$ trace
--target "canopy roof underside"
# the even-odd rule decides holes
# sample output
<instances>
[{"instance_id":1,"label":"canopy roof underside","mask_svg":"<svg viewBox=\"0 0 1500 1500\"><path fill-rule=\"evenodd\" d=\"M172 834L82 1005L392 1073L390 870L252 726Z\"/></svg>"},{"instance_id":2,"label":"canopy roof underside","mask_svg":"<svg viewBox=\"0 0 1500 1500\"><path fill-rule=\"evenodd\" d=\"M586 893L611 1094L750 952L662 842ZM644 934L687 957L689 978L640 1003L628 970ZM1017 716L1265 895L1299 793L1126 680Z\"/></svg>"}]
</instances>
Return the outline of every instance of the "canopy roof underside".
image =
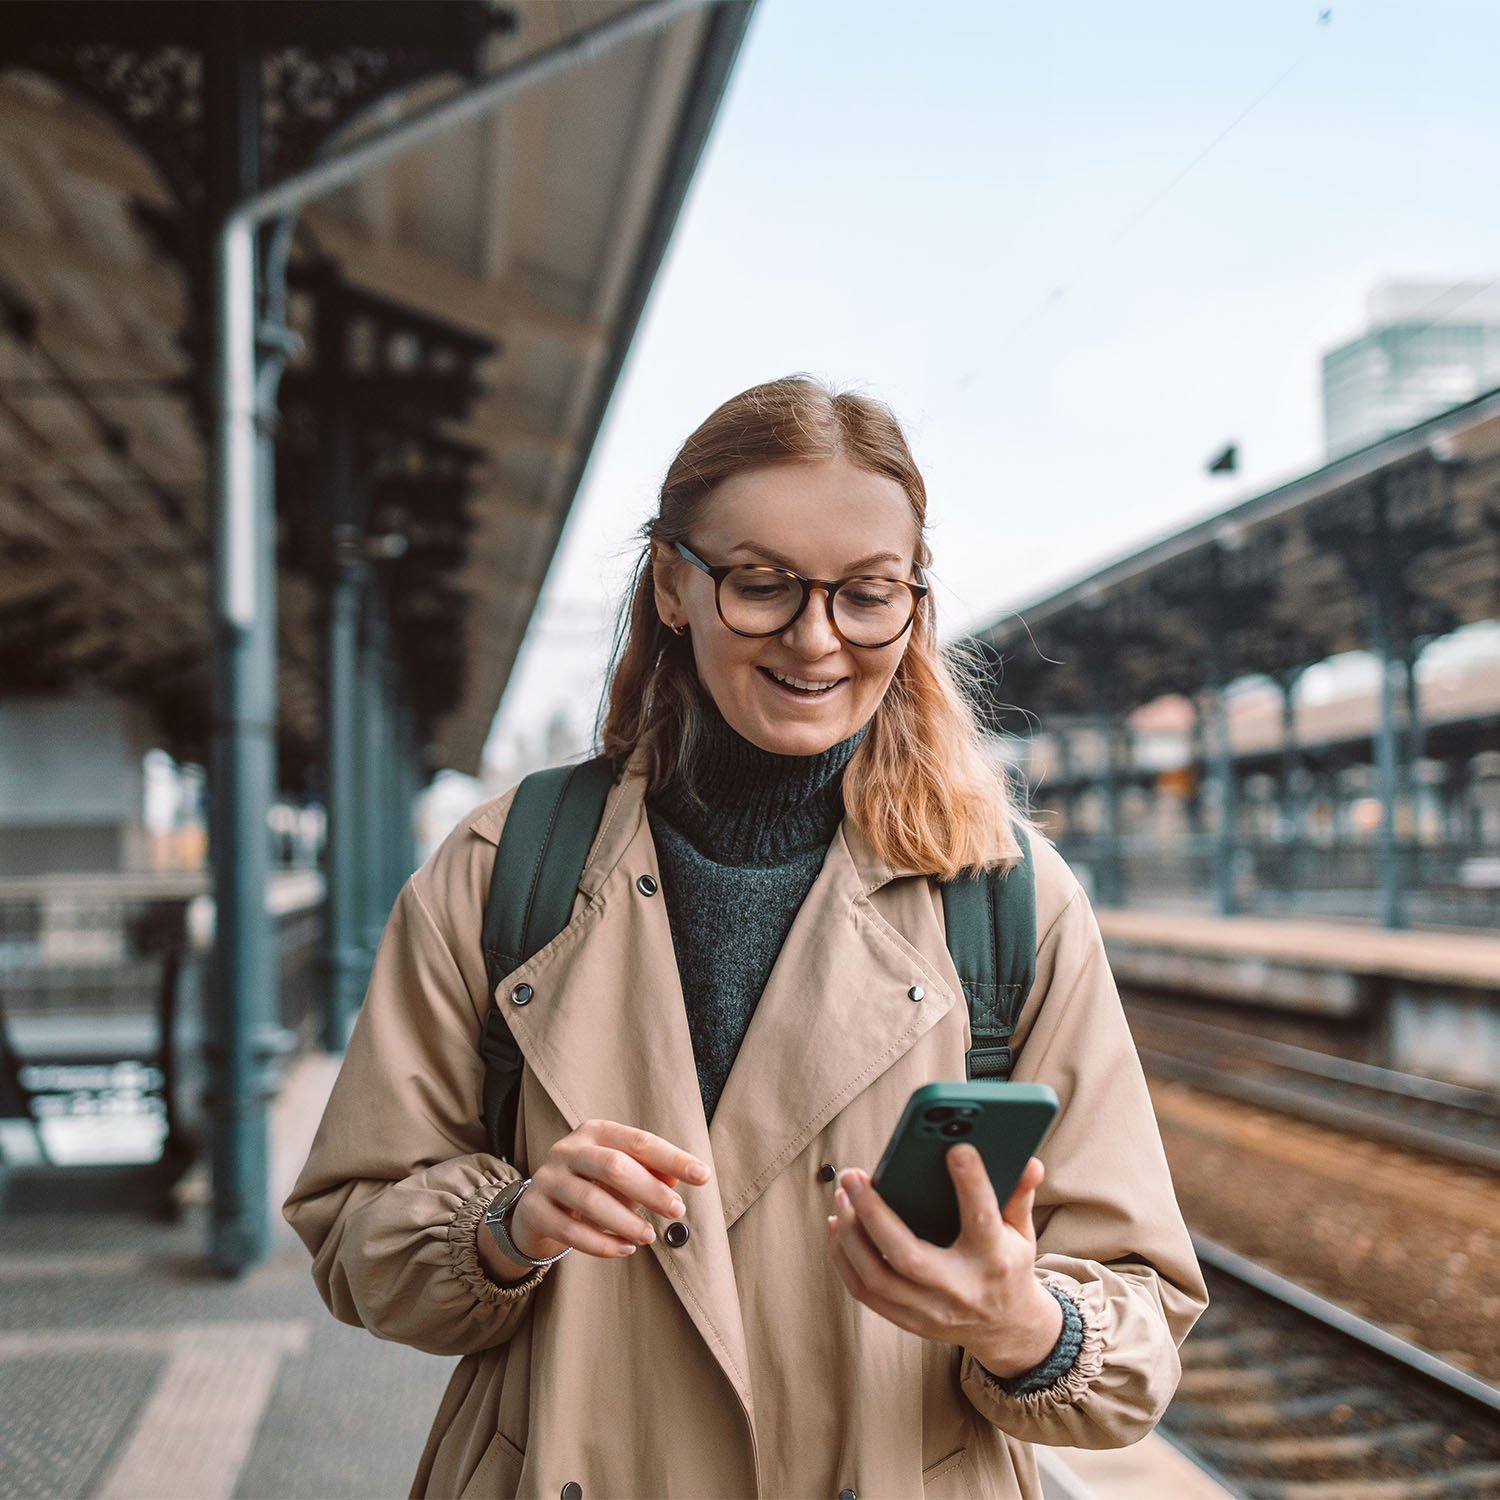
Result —
<instances>
[{"instance_id":1,"label":"canopy roof underside","mask_svg":"<svg viewBox=\"0 0 1500 1500\"><path fill-rule=\"evenodd\" d=\"M428 767L477 771L481 751L752 8L736 3L690 10L664 27L516 97L486 119L457 129L304 211L297 225L293 264L333 266L343 282L490 346L465 415L432 435L473 451L460 523L427 629L452 636L453 690L417 725ZM144 706L166 749L202 760L209 735L210 522L203 369L191 346L192 285L151 225L181 209L150 157L114 123L67 88L0 55L0 693L107 691ZM322 756L324 572L288 547L307 496L282 489L278 594L278 738L288 785ZM612 1L520 7L518 25L484 40L481 72L496 72L630 7ZM452 72L408 87L361 116L345 137L389 124L465 84Z\"/></svg>"}]
</instances>

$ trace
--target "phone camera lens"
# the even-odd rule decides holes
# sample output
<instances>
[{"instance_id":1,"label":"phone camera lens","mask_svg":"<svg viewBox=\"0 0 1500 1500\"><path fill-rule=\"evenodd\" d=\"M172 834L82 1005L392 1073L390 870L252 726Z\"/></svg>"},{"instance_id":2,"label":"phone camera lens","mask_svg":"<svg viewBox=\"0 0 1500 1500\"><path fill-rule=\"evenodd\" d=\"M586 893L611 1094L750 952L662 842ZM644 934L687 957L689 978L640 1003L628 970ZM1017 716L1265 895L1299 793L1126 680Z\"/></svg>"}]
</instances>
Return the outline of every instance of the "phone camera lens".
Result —
<instances>
[{"instance_id":1,"label":"phone camera lens","mask_svg":"<svg viewBox=\"0 0 1500 1500\"><path fill-rule=\"evenodd\" d=\"M969 1135L973 1128L969 1121L957 1118L942 1125L941 1133L944 1137L953 1138L959 1138Z\"/></svg>"},{"instance_id":2,"label":"phone camera lens","mask_svg":"<svg viewBox=\"0 0 1500 1500\"><path fill-rule=\"evenodd\" d=\"M924 1118L930 1123L936 1125L952 1120L955 1114L955 1108L944 1106L938 1106L924 1111Z\"/></svg>"}]
</instances>

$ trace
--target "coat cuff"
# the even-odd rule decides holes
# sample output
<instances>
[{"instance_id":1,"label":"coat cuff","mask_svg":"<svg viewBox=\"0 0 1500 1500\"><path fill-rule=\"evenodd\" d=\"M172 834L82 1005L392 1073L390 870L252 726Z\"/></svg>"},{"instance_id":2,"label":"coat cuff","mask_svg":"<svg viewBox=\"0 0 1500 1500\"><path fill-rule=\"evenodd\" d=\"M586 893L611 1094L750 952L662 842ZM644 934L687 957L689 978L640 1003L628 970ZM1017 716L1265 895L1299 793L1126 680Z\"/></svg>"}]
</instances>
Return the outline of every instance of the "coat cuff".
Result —
<instances>
[{"instance_id":1,"label":"coat cuff","mask_svg":"<svg viewBox=\"0 0 1500 1500\"><path fill-rule=\"evenodd\" d=\"M479 1258L476 1236L483 1231L483 1220L491 1202L513 1177L497 1183L488 1183L461 1205L450 1224L448 1238L455 1274L476 1299L491 1305L504 1307L525 1297L539 1285L551 1265L536 1267L520 1281L503 1285L487 1277Z\"/></svg>"},{"instance_id":2,"label":"coat cuff","mask_svg":"<svg viewBox=\"0 0 1500 1500\"><path fill-rule=\"evenodd\" d=\"M1055 1284L1043 1280L1042 1285L1062 1307L1063 1324L1055 1345L1046 1358L1031 1369L1014 1377L997 1377L985 1366L984 1372L999 1381L1003 1390L1012 1397L1040 1392L1062 1380L1074 1366L1082 1346L1083 1336L1082 1316L1075 1301Z\"/></svg>"},{"instance_id":3,"label":"coat cuff","mask_svg":"<svg viewBox=\"0 0 1500 1500\"><path fill-rule=\"evenodd\" d=\"M1063 1278L1043 1273L1042 1284L1064 1306L1064 1330L1051 1356L1034 1370L1010 1380L997 1377L971 1356L968 1360L969 1376L981 1382L986 1393L1029 1415L1038 1415L1074 1404L1080 1400L1103 1369L1103 1331L1095 1315ZM1078 1330L1076 1351L1070 1363L1058 1370L1056 1376L1041 1384L1037 1378L1056 1364L1076 1320Z\"/></svg>"}]
</instances>

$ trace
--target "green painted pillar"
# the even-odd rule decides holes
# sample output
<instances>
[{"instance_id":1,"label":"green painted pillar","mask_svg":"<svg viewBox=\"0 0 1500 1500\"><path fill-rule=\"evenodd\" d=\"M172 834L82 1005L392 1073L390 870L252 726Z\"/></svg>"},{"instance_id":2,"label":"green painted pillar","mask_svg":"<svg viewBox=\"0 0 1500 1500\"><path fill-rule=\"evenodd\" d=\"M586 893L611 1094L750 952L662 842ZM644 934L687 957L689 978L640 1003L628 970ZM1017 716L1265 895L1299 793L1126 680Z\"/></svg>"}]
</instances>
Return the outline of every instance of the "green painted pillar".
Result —
<instances>
[{"instance_id":1,"label":"green painted pillar","mask_svg":"<svg viewBox=\"0 0 1500 1500\"><path fill-rule=\"evenodd\" d=\"M360 618L369 570L363 556L363 512L354 471L353 417L346 389L340 389L326 411L325 483L329 499L332 572L326 641L325 710L328 799L328 875L327 982L322 1041L329 1050L342 1051L359 1010L370 972L361 919L361 819Z\"/></svg>"},{"instance_id":2,"label":"green painted pillar","mask_svg":"<svg viewBox=\"0 0 1500 1500\"><path fill-rule=\"evenodd\" d=\"M385 858L389 823L387 760L389 746L384 662L386 638L383 601L375 587L367 592L360 662L360 706L361 724L360 805L361 866L360 927L368 962L372 962L389 908Z\"/></svg>"},{"instance_id":3,"label":"green painted pillar","mask_svg":"<svg viewBox=\"0 0 1500 1500\"><path fill-rule=\"evenodd\" d=\"M1378 718L1372 746L1378 795L1382 811L1376 842L1380 926L1399 930L1406 925L1400 850L1395 831L1400 785L1399 752L1396 719L1397 677L1402 669L1401 651L1396 640L1397 567L1390 536L1387 496L1379 489L1371 498L1372 546L1369 598L1372 648L1378 663Z\"/></svg>"}]
</instances>

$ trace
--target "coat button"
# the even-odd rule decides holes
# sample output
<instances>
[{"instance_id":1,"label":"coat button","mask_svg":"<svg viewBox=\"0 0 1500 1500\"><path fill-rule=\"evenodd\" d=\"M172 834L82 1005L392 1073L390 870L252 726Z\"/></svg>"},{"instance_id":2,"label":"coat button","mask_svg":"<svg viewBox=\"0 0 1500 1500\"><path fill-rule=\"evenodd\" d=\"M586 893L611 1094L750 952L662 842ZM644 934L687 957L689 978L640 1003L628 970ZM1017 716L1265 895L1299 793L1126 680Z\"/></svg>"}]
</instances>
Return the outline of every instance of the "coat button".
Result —
<instances>
[{"instance_id":1,"label":"coat button","mask_svg":"<svg viewBox=\"0 0 1500 1500\"><path fill-rule=\"evenodd\" d=\"M851 1488L845 1488L840 1491L838 1500L858 1500L857 1492Z\"/></svg>"},{"instance_id":2,"label":"coat button","mask_svg":"<svg viewBox=\"0 0 1500 1500\"><path fill-rule=\"evenodd\" d=\"M529 984L521 983L514 987L511 993L511 999L514 1004L521 1006L530 1002L534 995L533 989Z\"/></svg>"},{"instance_id":3,"label":"coat button","mask_svg":"<svg viewBox=\"0 0 1500 1500\"><path fill-rule=\"evenodd\" d=\"M674 1248L680 1248L687 1243L690 1237L690 1231L687 1225L680 1221L674 1221L666 1226L664 1237L668 1245Z\"/></svg>"},{"instance_id":4,"label":"coat button","mask_svg":"<svg viewBox=\"0 0 1500 1500\"><path fill-rule=\"evenodd\" d=\"M583 1488L577 1481L569 1481L562 1488L560 1495L560 1500L583 1500Z\"/></svg>"},{"instance_id":5,"label":"coat button","mask_svg":"<svg viewBox=\"0 0 1500 1500\"><path fill-rule=\"evenodd\" d=\"M818 1174L821 1181L825 1183L831 1183L836 1179L837 1173L837 1169L833 1164L825 1162L820 1166Z\"/></svg>"},{"instance_id":6,"label":"coat button","mask_svg":"<svg viewBox=\"0 0 1500 1500\"><path fill-rule=\"evenodd\" d=\"M913 985L908 991L908 999L914 1002L921 1002L925 997L925 992L922 986L918 985Z\"/></svg>"},{"instance_id":7,"label":"coat button","mask_svg":"<svg viewBox=\"0 0 1500 1500\"><path fill-rule=\"evenodd\" d=\"M657 893L659 885L655 878L648 874L642 874L636 882L637 888L642 895L649 897Z\"/></svg>"}]
</instances>

